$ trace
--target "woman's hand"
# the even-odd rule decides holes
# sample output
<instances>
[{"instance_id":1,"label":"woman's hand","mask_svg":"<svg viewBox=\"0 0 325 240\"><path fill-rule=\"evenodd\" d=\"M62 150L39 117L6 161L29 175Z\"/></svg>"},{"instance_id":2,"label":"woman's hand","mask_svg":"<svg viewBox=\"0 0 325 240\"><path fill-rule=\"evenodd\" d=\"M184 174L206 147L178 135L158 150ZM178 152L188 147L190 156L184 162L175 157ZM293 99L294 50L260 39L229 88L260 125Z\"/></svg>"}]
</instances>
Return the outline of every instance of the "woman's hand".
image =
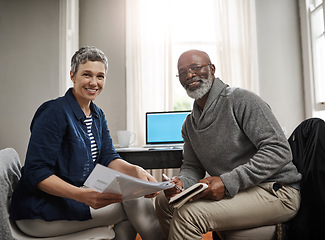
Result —
<instances>
[{"instance_id":1,"label":"woman's hand","mask_svg":"<svg viewBox=\"0 0 325 240\"><path fill-rule=\"evenodd\" d=\"M164 190L165 195L168 200L172 197L180 193L182 191L180 191L175 187L172 188ZM177 177L173 177L172 179L171 177L172 183L173 183L179 187L181 189L183 189L183 182Z\"/></svg>"},{"instance_id":2,"label":"woman's hand","mask_svg":"<svg viewBox=\"0 0 325 240\"><path fill-rule=\"evenodd\" d=\"M154 177L141 167L136 165L131 164L122 159L114 159L108 166L108 167L126 174L140 179L145 181L156 182L158 181L154 178ZM144 196L147 198L151 198L155 197L158 193L158 192Z\"/></svg>"},{"instance_id":3,"label":"woman's hand","mask_svg":"<svg viewBox=\"0 0 325 240\"><path fill-rule=\"evenodd\" d=\"M141 167L134 165L135 169L135 177L136 177L142 180L147 181L154 182L158 182L153 176Z\"/></svg>"},{"instance_id":4,"label":"woman's hand","mask_svg":"<svg viewBox=\"0 0 325 240\"><path fill-rule=\"evenodd\" d=\"M151 175L141 167L133 164L131 164L122 159L115 159L107 166L110 168L116 170L123 173L146 181L157 182L157 180Z\"/></svg>"},{"instance_id":5,"label":"woman's hand","mask_svg":"<svg viewBox=\"0 0 325 240\"><path fill-rule=\"evenodd\" d=\"M217 200L218 201L224 198L225 194L225 187L220 177L208 177L201 180L199 181L202 183L206 183L208 186L208 188L202 192L194 196L191 200L192 201L202 198L203 199Z\"/></svg>"},{"instance_id":6,"label":"woman's hand","mask_svg":"<svg viewBox=\"0 0 325 240\"><path fill-rule=\"evenodd\" d=\"M97 209L108 205L113 203L122 202L122 196L118 194L108 193L100 193L92 189L88 188L80 188L72 185L64 181L55 175L51 175L51 176L42 181L43 182L38 183L37 188L49 194L61 197L73 199L77 201L82 202L91 207Z\"/></svg>"},{"instance_id":7,"label":"woman's hand","mask_svg":"<svg viewBox=\"0 0 325 240\"><path fill-rule=\"evenodd\" d=\"M136 173L136 177L145 181L156 182L158 181L154 178L154 177L141 167L137 166L135 166L136 170L135 168ZM159 192L155 192L157 193L154 193L144 196L146 198L153 198L157 195L158 195Z\"/></svg>"},{"instance_id":8,"label":"woman's hand","mask_svg":"<svg viewBox=\"0 0 325 240\"><path fill-rule=\"evenodd\" d=\"M94 209L98 209L104 207L113 203L117 203L122 202L122 195L118 194L110 193L100 193L90 188L80 188L80 192L77 197L78 201L82 202L87 205L93 208Z\"/></svg>"}]
</instances>

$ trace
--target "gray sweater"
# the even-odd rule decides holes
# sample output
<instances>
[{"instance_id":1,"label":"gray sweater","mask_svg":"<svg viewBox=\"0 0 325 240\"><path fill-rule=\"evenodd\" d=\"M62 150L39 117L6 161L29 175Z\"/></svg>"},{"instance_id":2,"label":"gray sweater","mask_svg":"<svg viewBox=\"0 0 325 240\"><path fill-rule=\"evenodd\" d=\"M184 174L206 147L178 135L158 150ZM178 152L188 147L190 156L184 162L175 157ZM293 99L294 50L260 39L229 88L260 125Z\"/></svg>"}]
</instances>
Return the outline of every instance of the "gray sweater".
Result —
<instances>
[{"instance_id":1,"label":"gray sweater","mask_svg":"<svg viewBox=\"0 0 325 240\"><path fill-rule=\"evenodd\" d=\"M212 176L220 176L228 192L229 196L233 197L242 189L258 185L263 182L277 182L284 185L289 185L299 189L298 182L301 178L301 174L297 170L292 161L292 156L290 147L286 138L279 124L268 105L257 95L244 89L236 88L232 88L225 84L219 79L215 79L203 111L201 111L198 105L194 103L192 112L186 119L183 125L182 132L184 142L183 163L179 175L182 181L185 189L197 182L205 176L206 172Z\"/></svg>"}]
</instances>

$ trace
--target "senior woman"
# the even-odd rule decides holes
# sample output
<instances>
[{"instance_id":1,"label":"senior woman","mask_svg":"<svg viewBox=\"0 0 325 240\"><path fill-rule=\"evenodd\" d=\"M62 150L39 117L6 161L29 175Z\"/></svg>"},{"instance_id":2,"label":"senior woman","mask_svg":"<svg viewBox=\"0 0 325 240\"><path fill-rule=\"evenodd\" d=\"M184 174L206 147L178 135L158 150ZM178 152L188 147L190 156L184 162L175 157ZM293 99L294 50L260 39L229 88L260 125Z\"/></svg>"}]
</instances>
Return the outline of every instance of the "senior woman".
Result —
<instances>
[{"instance_id":1,"label":"senior woman","mask_svg":"<svg viewBox=\"0 0 325 240\"><path fill-rule=\"evenodd\" d=\"M116 239L135 239L137 231L144 240L162 239L162 232L154 211L152 201L146 197L122 202L122 195L107 193L100 193L93 190L81 187L86 179L97 163L138 178L150 181L156 181L150 174L138 166L130 164L120 158L114 149L103 111L93 103L104 87L108 65L106 57L102 51L94 47L83 47L78 50L71 59L71 67L70 76L74 86L68 90L64 96L44 103L37 110L31 124L31 135L26 156L25 164L22 170L22 176L13 195L11 207L11 217L22 231L29 235L36 237L47 237L67 234L95 227L114 224Z\"/></svg>"}]
</instances>

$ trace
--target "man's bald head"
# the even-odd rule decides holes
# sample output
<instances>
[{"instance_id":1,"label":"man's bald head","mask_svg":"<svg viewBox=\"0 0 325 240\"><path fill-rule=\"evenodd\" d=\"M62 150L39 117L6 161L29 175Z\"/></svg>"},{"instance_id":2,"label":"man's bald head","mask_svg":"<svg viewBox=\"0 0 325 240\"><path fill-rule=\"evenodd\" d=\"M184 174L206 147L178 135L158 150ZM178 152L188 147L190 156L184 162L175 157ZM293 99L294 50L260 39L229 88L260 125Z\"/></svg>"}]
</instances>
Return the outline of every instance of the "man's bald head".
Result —
<instances>
[{"instance_id":1,"label":"man's bald head","mask_svg":"<svg viewBox=\"0 0 325 240\"><path fill-rule=\"evenodd\" d=\"M190 65L194 63L201 64L210 64L211 62L209 55L206 52L198 50L190 50L185 52L179 57L178 64L178 69L179 69L187 65Z\"/></svg>"},{"instance_id":2,"label":"man's bald head","mask_svg":"<svg viewBox=\"0 0 325 240\"><path fill-rule=\"evenodd\" d=\"M207 53L199 50L190 50L185 52L179 57L178 64L178 74L180 82L187 92L189 96L197 100L199 100L207 96L211 88L215 78L214 76L215 70L215 66L211 62L210 58Z\"/></svg>"}]
</instances>

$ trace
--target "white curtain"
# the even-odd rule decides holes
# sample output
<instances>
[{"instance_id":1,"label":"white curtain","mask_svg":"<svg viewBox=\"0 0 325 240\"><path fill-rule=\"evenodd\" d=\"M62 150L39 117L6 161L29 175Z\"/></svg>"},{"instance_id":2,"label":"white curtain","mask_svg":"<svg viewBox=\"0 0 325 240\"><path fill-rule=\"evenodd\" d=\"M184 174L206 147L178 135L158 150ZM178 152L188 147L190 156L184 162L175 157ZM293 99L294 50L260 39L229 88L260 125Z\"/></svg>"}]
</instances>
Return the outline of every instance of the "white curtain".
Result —
<instances>
[{"instance_id":1,"label":"white curtain","mask_svg":"<svg viewBox=\"0 0 325 240\"><path fill-rule=\"evenodd\" d=\"M207 34L215 36L214 53L206 52L210 55L217 56L216 65L218 76L224 81L232 86L236 86L246 88L258 93L257 57L255 11L255 0L211 0L207 1L183 0L126 0L126 51L127 117L127 129L133 131L137 134L137 145L145 145L145 112L150 111L173 110L173 81L175 81L175 64L177 60L173 54L173 50L182 43L173 43L172 29L185 34L184 39L191 41L191 37L195 36L194 43L182 46L183 50L187 46L191 48L197 44L205 45L204 40L200 40L198 35L202 31L201 27L207 27ZM209 8L209 14L213 10L213 23L203 20L205 12L197 10L200 5L200 9ZM182 24L189 24L186 30L182 31ZM186 11L192 6L191 15ZM187 22L192 19L192 24Z\"/></svg>"},{"instance_id":2,"label":"white curtain","mask_svg":"<svg viewBox=\"0 0 325 240\"><path fill-rule=\"evenodd\" d=\"M172 78L170 75L170 52L169 23L169 19L166 13L159 9L168 9L168 5L171 1L159 0L126 0L127 13L126 44L127 44L126 53L127 65L126 63L127 93L127 129L134 131L137 135L137 140L136 144L141 145L145 144L145 113L149 111L159 111L170 110L172 107L172 102L170 96L172 91L170 82Z\"/></svg>"},{"instance_id":3,"label":"white curtain","mask_svg":"<svg viewBox=\"0 0 325 240\"><path fill-rule=\"evenodd\" d=\"M259 94L258 73L257 56L256 21L255 0L218 0L216 10L217 20L217 24L219 31L217 35L219 44L217 53L220 75L223 80L232 86L242 87L253 91Z\"/></svg>"}]
</instances>

